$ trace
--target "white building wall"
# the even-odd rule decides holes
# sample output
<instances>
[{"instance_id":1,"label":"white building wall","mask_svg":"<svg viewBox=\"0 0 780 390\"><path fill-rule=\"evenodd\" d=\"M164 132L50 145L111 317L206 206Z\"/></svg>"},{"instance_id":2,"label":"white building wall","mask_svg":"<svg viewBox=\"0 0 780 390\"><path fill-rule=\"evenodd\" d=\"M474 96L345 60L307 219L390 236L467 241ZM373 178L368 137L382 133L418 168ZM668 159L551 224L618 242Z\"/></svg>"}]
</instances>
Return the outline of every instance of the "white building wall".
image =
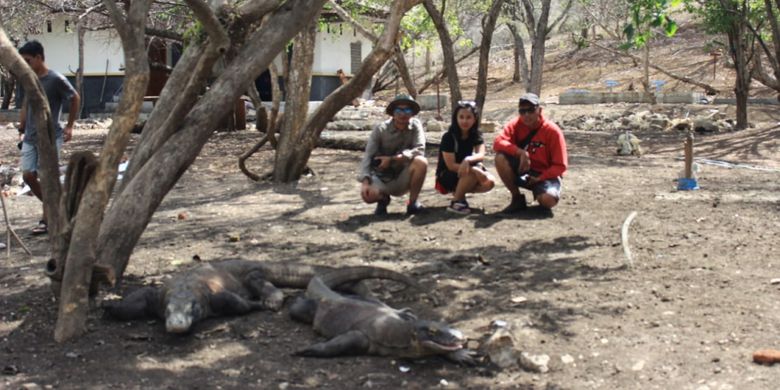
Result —
<instances>
[{"instance_id":1,"label":"white building wall","mask_svg":"<svg viewBox=\"0 0 780 390\"><path fill-rule=\"evenodd\" d=\"M36 39L44 46L45 60L48 67L62 73L67 76L74 75L78 67L78 39L74 23L70 22L70 31L66 31L64 16L60 15L51 20L53 29L49 33L46 21L42 22L40 28L41 34L29 35L28 40ZM107 71L109 75L123 75L124 57L120 39L115 30L106 30L102 31L86 31L84 39L84 76L103 76Z\"/></svg>"},{"instance_id":2,"label":"white building wall","mask_svg":"<svg viewBox=\"0 0 780 390\"><path fill-rule=\"evenodd\" d=\"M372 43L359 33L356 32L352 26L346 23L331 23L318 32L315 49L313 67L312 71L314 75L328 75L335 76L338 69L342 69L347 75L351 75L350 43L361 42L361 61L368 55L372 48Z\"/></svg>"},{"instance_id":3,"label":"white building wall","mask_svg":"<svg viewBox=\"0 0 780 390\"><path fill-rule=\"evenodd\" d=\"M361 42L361 61L368 55L372 48L372 43L347 23L330 23L317 34L312 73L316 76L335 76L338 69L342 69L347 75L352 75L350 43ZM70 23L70 31L66 31L64 15L56 15L52 20L52 31L48 33L46 21L42 21L40 28L41 33L30 35L29 40L36 39L44 45L47 66L68 76L74 75L78 67L78 41L74 22ZM84 40L84 76L104 76L106 72L110 76L123 75L124 57L120 39L115 30L106 30L102 31L87 31ZM275 62L281 72L281 58L277 58Z\"/></svg>"}]
</instances>

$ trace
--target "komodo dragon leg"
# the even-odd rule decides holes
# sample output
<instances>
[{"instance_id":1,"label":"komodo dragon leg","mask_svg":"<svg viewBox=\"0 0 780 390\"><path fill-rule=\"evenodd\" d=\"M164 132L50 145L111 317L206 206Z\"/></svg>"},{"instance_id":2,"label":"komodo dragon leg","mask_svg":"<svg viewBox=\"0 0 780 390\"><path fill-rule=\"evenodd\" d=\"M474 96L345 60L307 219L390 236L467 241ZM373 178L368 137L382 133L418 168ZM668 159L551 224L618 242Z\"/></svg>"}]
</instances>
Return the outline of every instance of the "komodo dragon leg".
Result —
<instances>
[{"instance_id":1,"label":"komodo dragon leg","mask_svg":"<svg viewBox=\"0 0 780 390\"><path fill-rule=\"evenodd\" d=\"M313 344L303 349L296 351L294 354L298 356L311 357L320 357L325 358L330 357L367 354L369 351L370 341L361 331L350 331L333 338L327 341Z\"/></svg>"},{"instance_id":2,"label":"komodo dragon leg","mask_svg":"<svg viewBox=\"0 0 780 390\"><path fill-rule=\"evenodd\" d=\"M158 308L160 289L153 287L144 287L134 291L119 301L104 301L102 305L103 309L112 317L119 320L128 320L155 317L160 315Z\"/></svg>"},{"instance_id":3,"label":"komodo dragon leg","mask_svg":"<svg viewBox=\"0 0 780 390\"><path fill-rule=\"evenodd\" d=\"M284 296L283 292L265 279L263 273L259 271L253 271L245 275L242 282L252 296L262 303L265 309L269 309L275 311L279 311L282 307L284 300Z\"/></svg>"},{"instance_id":4,"label":"komodo dragon leg","mask_svg":"<svg viewBox=\"0 0 780 390\"><path fill-rule=\"evenodd\" d=\"M212 294L209 298L210 307L213 313L223 315L239 315L248 313L254 310L261 310L266 308L265 304L260 301L249 300L239 295L229 291L220 291L220 292Z\"/></svg>"},{"instance_id":5,"label":"komodo dragon leg","mask_svg":"<svg viewBox=\"0 0 780 390\"><path fill-rule=\"evenodd\" d=\"M448 353L449 354L444 355L445 358L457 364L471 366L477 365L477 360L479 357L479 353L473 349L464 348L459 350Z\"/></svg>"},{"instance_id":6,"label":"komodo dragon leg","mask_svg":"<svg viewBox=\"0 0 780 390\"><path fill-rule=\"evenodd\" d=\"M313 299L309 299L302 297L297 297L295 301L289 306L288 311L292 319L301 322L308 324L313 324L317 308L317 301Z\"/></svg>"}]
</instances>

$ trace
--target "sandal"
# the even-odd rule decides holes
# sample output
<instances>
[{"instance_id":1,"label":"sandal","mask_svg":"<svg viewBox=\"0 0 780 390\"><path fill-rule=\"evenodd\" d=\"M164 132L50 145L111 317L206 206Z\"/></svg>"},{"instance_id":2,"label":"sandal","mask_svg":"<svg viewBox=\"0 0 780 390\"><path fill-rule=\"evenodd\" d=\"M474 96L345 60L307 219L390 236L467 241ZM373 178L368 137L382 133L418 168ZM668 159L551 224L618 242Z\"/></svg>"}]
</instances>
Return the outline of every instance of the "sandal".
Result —
<instances>
[{"instance_id":1,"label":"sandal","mask_svg":"<svg viewBox=\"0 0 780 390\"><path fill-rule=\"evenodd\" d=\"M470 208L468 204L465 200L461 201L452 201L450 205L447 209L447 211L463 215L467 215L471 212Z\"/></svg>"},{"instance_id":2,"label":"sandal","mask_svg":"<svg viewBox=\"0 0 780 390\"><path fill-rule=\"evenodd\" d=\"M45 221L41 220L42 221L39 221L37 226L35 226L32 230L32 234L35 235L40 235L47 234L48 232L47 225Z\"/></svg>"}]
</instances>

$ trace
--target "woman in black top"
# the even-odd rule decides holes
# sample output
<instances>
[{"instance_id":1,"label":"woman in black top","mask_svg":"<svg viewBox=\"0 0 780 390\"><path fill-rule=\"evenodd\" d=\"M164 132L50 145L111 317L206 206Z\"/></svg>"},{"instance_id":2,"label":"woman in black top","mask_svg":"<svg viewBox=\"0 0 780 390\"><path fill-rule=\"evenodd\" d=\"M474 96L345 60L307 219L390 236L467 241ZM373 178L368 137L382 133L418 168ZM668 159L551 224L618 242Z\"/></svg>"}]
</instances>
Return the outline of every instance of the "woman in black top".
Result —
<instances>
[{"instance_id":1,"label":"woman in black top","mask_svg":"<svg viewBox=\"0 0 780 390\"><path fill-rule=\"evenodd\" d=\"M441 194L453 193L453 198L447 210L460 214L469 214L471 210L466 200L466 193L483 193L489 191L493 188L495 181L482 164L485 154L485 146L478 124L479 113L475 102L471 101L459 101L454 112L449 129L443 136L440 144L438 162L436 173L436 188Z\"/></svg>"}]
</instances>

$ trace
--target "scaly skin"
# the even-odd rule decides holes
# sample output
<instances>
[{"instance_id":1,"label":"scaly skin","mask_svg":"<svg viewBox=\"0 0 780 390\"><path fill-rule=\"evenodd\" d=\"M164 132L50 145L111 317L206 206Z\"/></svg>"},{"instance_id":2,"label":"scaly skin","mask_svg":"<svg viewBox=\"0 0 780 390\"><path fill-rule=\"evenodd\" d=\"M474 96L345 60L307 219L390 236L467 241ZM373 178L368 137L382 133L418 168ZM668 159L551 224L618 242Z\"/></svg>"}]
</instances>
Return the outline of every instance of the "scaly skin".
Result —
<instances>
[{"instance_id":1,"label":"scaly skin","mask_svg":"<svg viewBox=\"0 0 780 390\"><path fill-rule=\"evenodd\" d=\"M282 291L276 287L304 288L317 272L332 270L332 268L288 263L267 263L245 260L228 260L220 262L207 263L175 275L159 288L148 287L135 291L119 302L111 302L104 304L105 311L113 317L122 320L156 317L166 320L166 331L172 333L188 333L193 325L204 318L223 315L238 315L261 309L280 310L284 297ZM365 289L365 286L357 285L356 287Z\"/></svg>"},{"instance_id":2,"label":"scaly skin","mask_svg":"<svg viewBox=\"0 0 780 390\"><path fill-rule=\"evenodd\" d=\"M311 323L315 331L329 339L327 342L317 343L296 352L299 356L326 357L366 354L407 358L419 358L428 356L441 355L459 363L474 364L473 352L463 347L464 338L461 332L451 328L443 323L419 319L407 309L394 309L377 300L344 296L333 291L330 287L350 281L353 277L364 279L371 277L372 270L351 269L351 275L338 270L319 276L313 277L307 288L306 298L297 301L290 308L291 315L294 319Z\"/></svg>"}]
</instances>

